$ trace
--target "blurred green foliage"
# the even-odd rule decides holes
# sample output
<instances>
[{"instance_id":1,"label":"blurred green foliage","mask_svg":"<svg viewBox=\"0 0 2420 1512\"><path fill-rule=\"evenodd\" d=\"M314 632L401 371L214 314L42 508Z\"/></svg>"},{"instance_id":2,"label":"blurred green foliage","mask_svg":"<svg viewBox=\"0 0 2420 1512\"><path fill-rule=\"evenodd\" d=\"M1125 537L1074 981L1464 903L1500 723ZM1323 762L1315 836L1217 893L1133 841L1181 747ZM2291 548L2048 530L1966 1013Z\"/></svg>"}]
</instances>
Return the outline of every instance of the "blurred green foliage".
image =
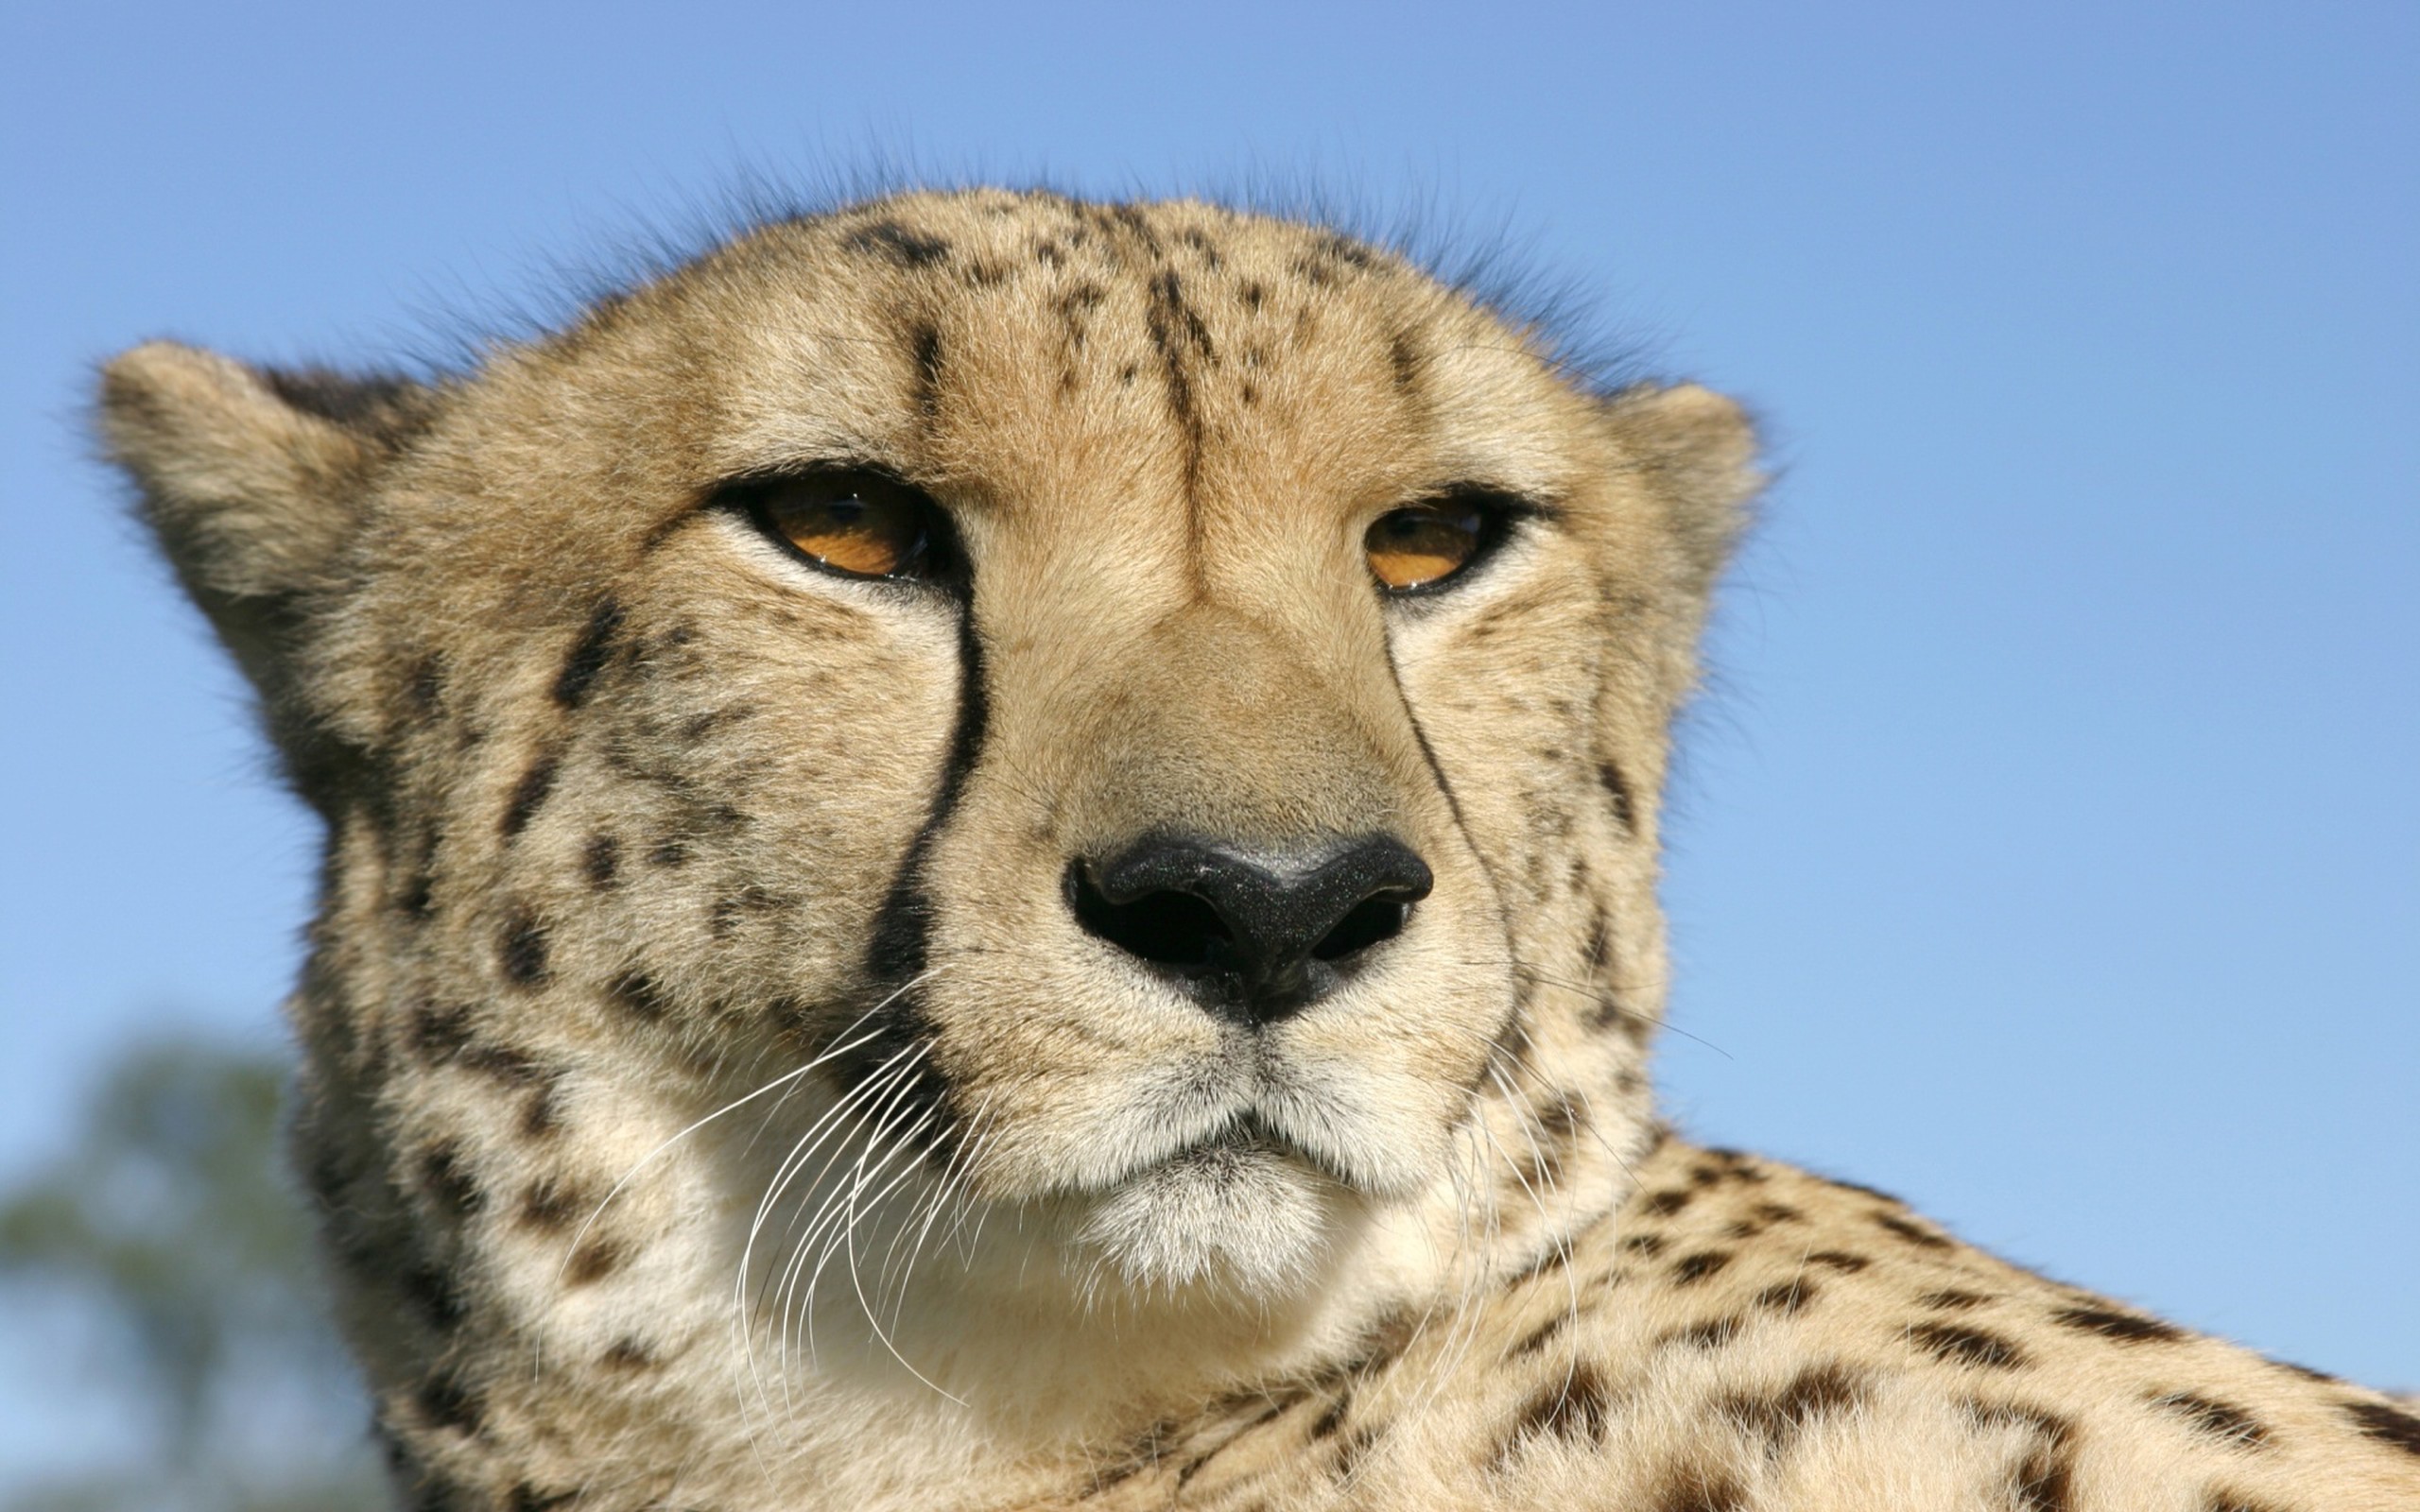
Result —
<instances>
[{"instance_id":1,"label":"blurred green foliage","mask_svg":"<svg viewBox=\"0 0 2420 1512\"><path fill-rule=\"evenodd\" d=\"M273 1060L203 1043L141 1045L119 1059L90 1103L75 1146L0 1197L0 1296L10 1308L91 1336L91 1347L45 1366L60 1372L60 1387L111 1414L102 1461L27 1484L0 1472L0 1508L20 1512L371 1512L389 1506L367 1434L368 1411L355 1373L327 1324L308 1220L284 1169L279 1125L285 1066Z\"/></svg>"}]
</instances>

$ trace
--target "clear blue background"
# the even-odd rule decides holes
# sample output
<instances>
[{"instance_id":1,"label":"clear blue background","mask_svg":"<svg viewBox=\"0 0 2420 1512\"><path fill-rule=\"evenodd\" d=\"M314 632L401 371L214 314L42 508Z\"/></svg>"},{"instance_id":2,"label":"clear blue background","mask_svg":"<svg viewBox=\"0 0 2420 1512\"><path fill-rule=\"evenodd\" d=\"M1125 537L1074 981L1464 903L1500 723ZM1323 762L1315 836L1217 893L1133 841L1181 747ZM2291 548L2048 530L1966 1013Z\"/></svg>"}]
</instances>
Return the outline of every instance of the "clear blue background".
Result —
<instances>
[{"instance_id":1,"label":"clear blue background","mask_svg":"<svg viewBox=\"0 0 2420 1512\"><path fill-rule=\"evenodd\" d=\"M2407 5L1690 6L706 7L13 5L0 23L8 341L0 379L7 850L0 885L0 1177L56 1146L90 1074L127 1037L191 1022L268 1045L295 957L314 837L269 782L234 679L131 532L78 427L94 361L142 337L169 334L270 359L369 360L438 349L465 322L544 301L552 271L711 202L747 168L798 173L904 155L933 170L1162 194L1277 168L1494 229L1585 290L1654 363L1739 393L1766 417L1782 478L1717 627L1714 692L1689 729L1670 869L1679 1025L1662 1062L1671 1105L1693 1129L1900 1191L1974 1241L2324 1369L2420 1386L2420 11ZM0 1458L73 1419L0 1318Z\"/></svg>"}]
</instances>

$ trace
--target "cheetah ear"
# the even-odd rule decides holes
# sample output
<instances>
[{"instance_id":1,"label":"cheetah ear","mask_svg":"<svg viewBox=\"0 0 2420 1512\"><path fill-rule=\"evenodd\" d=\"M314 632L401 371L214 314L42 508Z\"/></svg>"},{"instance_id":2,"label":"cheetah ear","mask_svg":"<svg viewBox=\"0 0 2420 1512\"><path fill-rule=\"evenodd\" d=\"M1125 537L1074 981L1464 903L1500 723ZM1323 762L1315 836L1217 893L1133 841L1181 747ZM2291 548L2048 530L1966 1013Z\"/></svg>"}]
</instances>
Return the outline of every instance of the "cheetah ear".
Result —
<instances>
[{"instance_id":1,"label":"cheetah ear","mask_svg":"<svg viewBox=\"0 0 2420 1512\"><path fill-rule=\"evenodd\" d=\"M1687 576L1685 590L1702 604L1749 521L1754 501L1767 480L1756 463L1756 438L1752 423L1739 404L1701 387L1686 384L1668 387L1638 385L1607 397L1604 413L1616 440L1638 469L1651 492L1662 502Z\"/></svg>"},{"instance_id":2,"label":"cheetah ear","mask_svg":"<svg viewBox=\"0 0 2420 1512\"><path fill-rule=\"evenodd\" d=\"M309 606L335 592L344 546L360 523L361 496L369 477L423 426L433 409L434 390L400 378L347 379L324 372L257 369L206 351L158 341L130 350L104 367L97 422L108 454L138 485L144 516L184 585L258 686L276 702L291 633Z\"/></svg>"}]
</instances>

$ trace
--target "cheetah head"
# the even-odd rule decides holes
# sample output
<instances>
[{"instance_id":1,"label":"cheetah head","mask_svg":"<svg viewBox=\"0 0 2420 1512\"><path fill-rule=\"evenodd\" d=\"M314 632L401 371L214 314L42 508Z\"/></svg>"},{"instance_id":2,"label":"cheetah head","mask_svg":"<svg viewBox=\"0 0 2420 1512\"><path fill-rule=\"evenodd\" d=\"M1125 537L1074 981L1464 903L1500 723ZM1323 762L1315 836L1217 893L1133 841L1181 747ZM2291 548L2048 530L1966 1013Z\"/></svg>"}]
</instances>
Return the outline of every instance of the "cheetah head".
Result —
<instances>
[{"instance_id":1,"label":"cheetah head","mask_svg":"<svg viewBox=\"0 0 2420 1512\"><path fill-rule=\"evenodd\" d=\"M1754 482L1748 430L1731 404L1690 387L1591 391L1556 364L1540 337L1390 254L1323 230L1192 203L1098 206L1043 195L909 196L762 228L536 340L434 383L266 370L167 343L133 350L107 369L102 423L177 571L252 679L295 786L328 822L329 867L296 1017L307 1051L297 1139L361 1348L397 1433L434 1463L468 1398L493 1418L534 1356L593 1385L724 1353L735 1308L761 1368L832 1370L844 1334L956 1395L989 1330L1021 1340L995 1376L1103 1313L1127 1318L1128 1355L1356 1327L1374 1297L1415 1297L1459 1265L1517 1264L1605 1205L1650 1114L1639 1069L1665 972L1652 881L1667 741L1713 576Z\"/></svg>"}]
</instances>

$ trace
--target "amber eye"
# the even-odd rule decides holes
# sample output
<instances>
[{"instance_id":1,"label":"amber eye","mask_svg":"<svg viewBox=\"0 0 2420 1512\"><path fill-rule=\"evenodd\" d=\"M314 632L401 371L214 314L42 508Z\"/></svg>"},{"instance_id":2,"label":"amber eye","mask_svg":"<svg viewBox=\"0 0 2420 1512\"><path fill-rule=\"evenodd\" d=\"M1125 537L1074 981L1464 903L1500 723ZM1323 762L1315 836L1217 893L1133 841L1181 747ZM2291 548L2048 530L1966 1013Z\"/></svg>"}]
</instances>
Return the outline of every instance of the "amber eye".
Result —
<instances>
[{"instance_id":1,"label":"amber eye","mask_svg":"<svg viewBox=\"0 0 2420 1512\"><path fill-rule=\"evenodd\" d=\"M1449 499L1420 504L1389 511L1371 525L1364 539L1369 568L1381 586L1392 592L1406 592L1433 586L1455 575L1473 560L1486 538L1489 516L1478 504Z\"/></svg>"},{"instance_id":2,"label":"amber eye","mask_svg":"<svg viewBox=\"0 0 2420 1512\"><path fill-rule=\"evenodd\" d=\"M894 578L919 576L932 549L934 507L917 491L873 473L838 471L758 485L751 502L752 512L764 529L817 564L848 576Z\"/></svg>"}]
</instances>

